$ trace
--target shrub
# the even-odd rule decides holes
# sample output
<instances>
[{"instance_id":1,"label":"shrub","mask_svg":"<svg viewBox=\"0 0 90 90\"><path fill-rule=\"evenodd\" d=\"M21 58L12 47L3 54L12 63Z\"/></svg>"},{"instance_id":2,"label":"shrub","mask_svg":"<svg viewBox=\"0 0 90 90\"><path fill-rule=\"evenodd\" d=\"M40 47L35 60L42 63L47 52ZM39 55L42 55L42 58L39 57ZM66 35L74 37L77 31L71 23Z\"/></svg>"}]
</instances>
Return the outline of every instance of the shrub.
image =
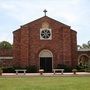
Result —
<instances>
[{"instance_id":1,"label":"shrub","mask_svg":"<svg viewBox=\"0 0 90 90\"><path fill-rule=\"evenodd\" d=\"M3 72L6 73L14 73L15 72L15 68L13 67L6 67L8 68L3 68Z\"/></svg>"},{"instance_id":2,"label":"shrub","mask_svg":"<svg viewBox=\"0 0 90 90\"><path fill-rule=\"evenodd\" d=\"M25 69L27 69L27 73L36 73L37 71L37 66L33 65L29 66Z\"/></svg>"},{"instance_id":3,"label":"shrub","mask_svg":"<svg viewBox=\"0 0 90 90\"><path fill-rule=\"evenodd\" d=\"M27 69L25 67L15 66L17 67L12 67L15 69Z\"/></svg>"},{"instance_id":4,"label":"shrub","mask_svg":"<svg viewBox=\"0 0 90 90\"><path fill-rule=\"evenodd\" d=\"M79 65L75 67L79 72L84 72L86 70L84 69L88 67L85 66Z\"/></svg>"},{"instance_id":5,"label":"shrub","mask_svg":"<svg viewBox=\"0 0 90 90\"><path fill-rule=\"evenodd\" d=\"M2 75L3 71L1 67L0 68L0 77Z\"/></svg>"},{"instance_id":6,"label":"shrub","mask_svg":"<svg viewBox=\"0 0 90 90\"><path fill-rule=\"evenodd\" d=\"M3 41L1 42L0 43L0 49L12 49L12 45L8 42L7 41Z\"/></svg>"},{"instance_id":7,"label":"shrub","mask_svg":"<svg viewBox=\"0 0 90 90\"><path fill-rule=\"evenodd\" d=\"M18 69L26 69L27 71L27 73L36 73L37 71L37 67L34 65L30 66L29 66L25 68L19 67L9 67L3 68L3 72L6 73L15 73L15 70Z\"/></svg>"},{"instance_id":8,"label":"shrub","mask_svg":"<svg viewBox=\"0 0 90 90\"><path fill-rule=\"evenodd\" d=\"M72 70L73 69L69 66L62 64L58 64L56 68L59 69L64 69L64 72L71 72Z\"/></svg>"},{"instance_id":9,"label":"shrub","mask_svg":"<svg viewBox=\"0 0 90 90\"><path fill-rule=\"evenodd\" d=\"M89 66L85 68L86 73L87 72L90 72L90 66Z\"/></svg>"}]
</instances>

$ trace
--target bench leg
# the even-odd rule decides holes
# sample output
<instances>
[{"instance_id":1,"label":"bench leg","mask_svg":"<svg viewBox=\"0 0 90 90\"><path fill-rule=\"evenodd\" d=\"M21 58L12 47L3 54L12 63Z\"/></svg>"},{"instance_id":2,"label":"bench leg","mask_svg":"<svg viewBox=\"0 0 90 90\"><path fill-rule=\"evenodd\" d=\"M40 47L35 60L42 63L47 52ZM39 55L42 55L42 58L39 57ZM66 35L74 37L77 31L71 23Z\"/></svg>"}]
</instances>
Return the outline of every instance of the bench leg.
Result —
<instances>
[{"instance_id":1,"label":"bench leg","mask_svg":"<svg viewBox=\"0 0 90 90\"><path fill-rule=\"evenodd\" d=\"M26 74L25 70L24 72L24 76Z\"/></svg>"},{"instance_id":2,"label":"bench leg","mask_svg":"<svg viewBox=\"0 0 90 90\"><path fill-rule=\"evenodd\" d=\"M61 71L61 74L63 74L63 71Z\"/></svg>"},{"instance_id":3,"label":"bench leg","mask_svg":"<svg viewBox=\"0 0 90 90\"><path fill-rule=\"evenodd\" d=\"M55 70L53 73L55 74Z\"/></svg>"},{"instance_id":4,"label":"bench leg","mask_svg":"<svg viewBox=\"0 0 90 90\"><path fill-rule=\"evenodd\" d=\"M16 71L16 75L18 75L18 71Z\"/></svg>"}]
</instances>

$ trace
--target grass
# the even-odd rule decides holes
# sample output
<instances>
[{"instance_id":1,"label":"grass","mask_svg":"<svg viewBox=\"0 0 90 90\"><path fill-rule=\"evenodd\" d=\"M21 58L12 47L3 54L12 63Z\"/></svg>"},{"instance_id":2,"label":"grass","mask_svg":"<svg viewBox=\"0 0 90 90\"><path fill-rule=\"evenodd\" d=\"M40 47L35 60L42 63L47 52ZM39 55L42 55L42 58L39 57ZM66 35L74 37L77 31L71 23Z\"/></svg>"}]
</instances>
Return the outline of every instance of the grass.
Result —
<instances>
[{"instance_id":1,"label":"grass","mask_svg":"<svg viewBox=\"0 0 90 90\"><path fill-rule=\"evenodd\" d=\"M4 78L6 77L0 77L0 90L90 90L90 77L10 77Z\"/></svg>"}]
</instances>

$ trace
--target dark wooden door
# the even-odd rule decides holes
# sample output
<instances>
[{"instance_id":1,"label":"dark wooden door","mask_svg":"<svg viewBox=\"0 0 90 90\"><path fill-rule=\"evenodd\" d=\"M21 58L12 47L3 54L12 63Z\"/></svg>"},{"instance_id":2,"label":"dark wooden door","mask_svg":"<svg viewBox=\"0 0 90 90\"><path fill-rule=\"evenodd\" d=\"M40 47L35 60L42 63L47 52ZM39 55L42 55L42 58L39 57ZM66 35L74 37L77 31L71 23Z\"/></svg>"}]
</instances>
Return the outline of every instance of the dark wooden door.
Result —
<instances>
[{"instance_id":1,"label":"dark wooden door","mask_svg":"<svg viewBox=\"0 0 90 90\"><path fill-rule=\"evenodd\" d=\"M40 60L40 69L44 69L45 72L52 72L52 57L41 57Z\"/></svg>"}]
</instances>

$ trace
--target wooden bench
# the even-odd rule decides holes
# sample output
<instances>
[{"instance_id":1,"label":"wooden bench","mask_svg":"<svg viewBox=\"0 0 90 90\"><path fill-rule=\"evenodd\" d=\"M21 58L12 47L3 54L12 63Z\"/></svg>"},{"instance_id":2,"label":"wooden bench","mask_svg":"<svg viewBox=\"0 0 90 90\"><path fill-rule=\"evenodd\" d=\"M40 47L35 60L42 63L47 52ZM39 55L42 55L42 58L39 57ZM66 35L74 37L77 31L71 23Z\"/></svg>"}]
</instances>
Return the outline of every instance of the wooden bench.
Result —
<instances>
[{"instance_id":1,"label":"wooden bench","mask_svg":"<svg viewBox=\"0 0 90 90\"><path fill-rule=\"evenodd\" d=\"M25 76L26 72L26 69L16 69L15 72L16 70L16 74L17 76L19 72L23 72Z\"/></svg>"},{"instance_id":2,"label":"wooden bench","mask_svg":"<svg viewBox=\"0 0 90 90\"><path fill-rule=\"evenodd\" d=\"M61 71L61 74L63 74L64 69L53 69L53 72L55 75L56 71Z\"/></svg>"}]
</instances>

